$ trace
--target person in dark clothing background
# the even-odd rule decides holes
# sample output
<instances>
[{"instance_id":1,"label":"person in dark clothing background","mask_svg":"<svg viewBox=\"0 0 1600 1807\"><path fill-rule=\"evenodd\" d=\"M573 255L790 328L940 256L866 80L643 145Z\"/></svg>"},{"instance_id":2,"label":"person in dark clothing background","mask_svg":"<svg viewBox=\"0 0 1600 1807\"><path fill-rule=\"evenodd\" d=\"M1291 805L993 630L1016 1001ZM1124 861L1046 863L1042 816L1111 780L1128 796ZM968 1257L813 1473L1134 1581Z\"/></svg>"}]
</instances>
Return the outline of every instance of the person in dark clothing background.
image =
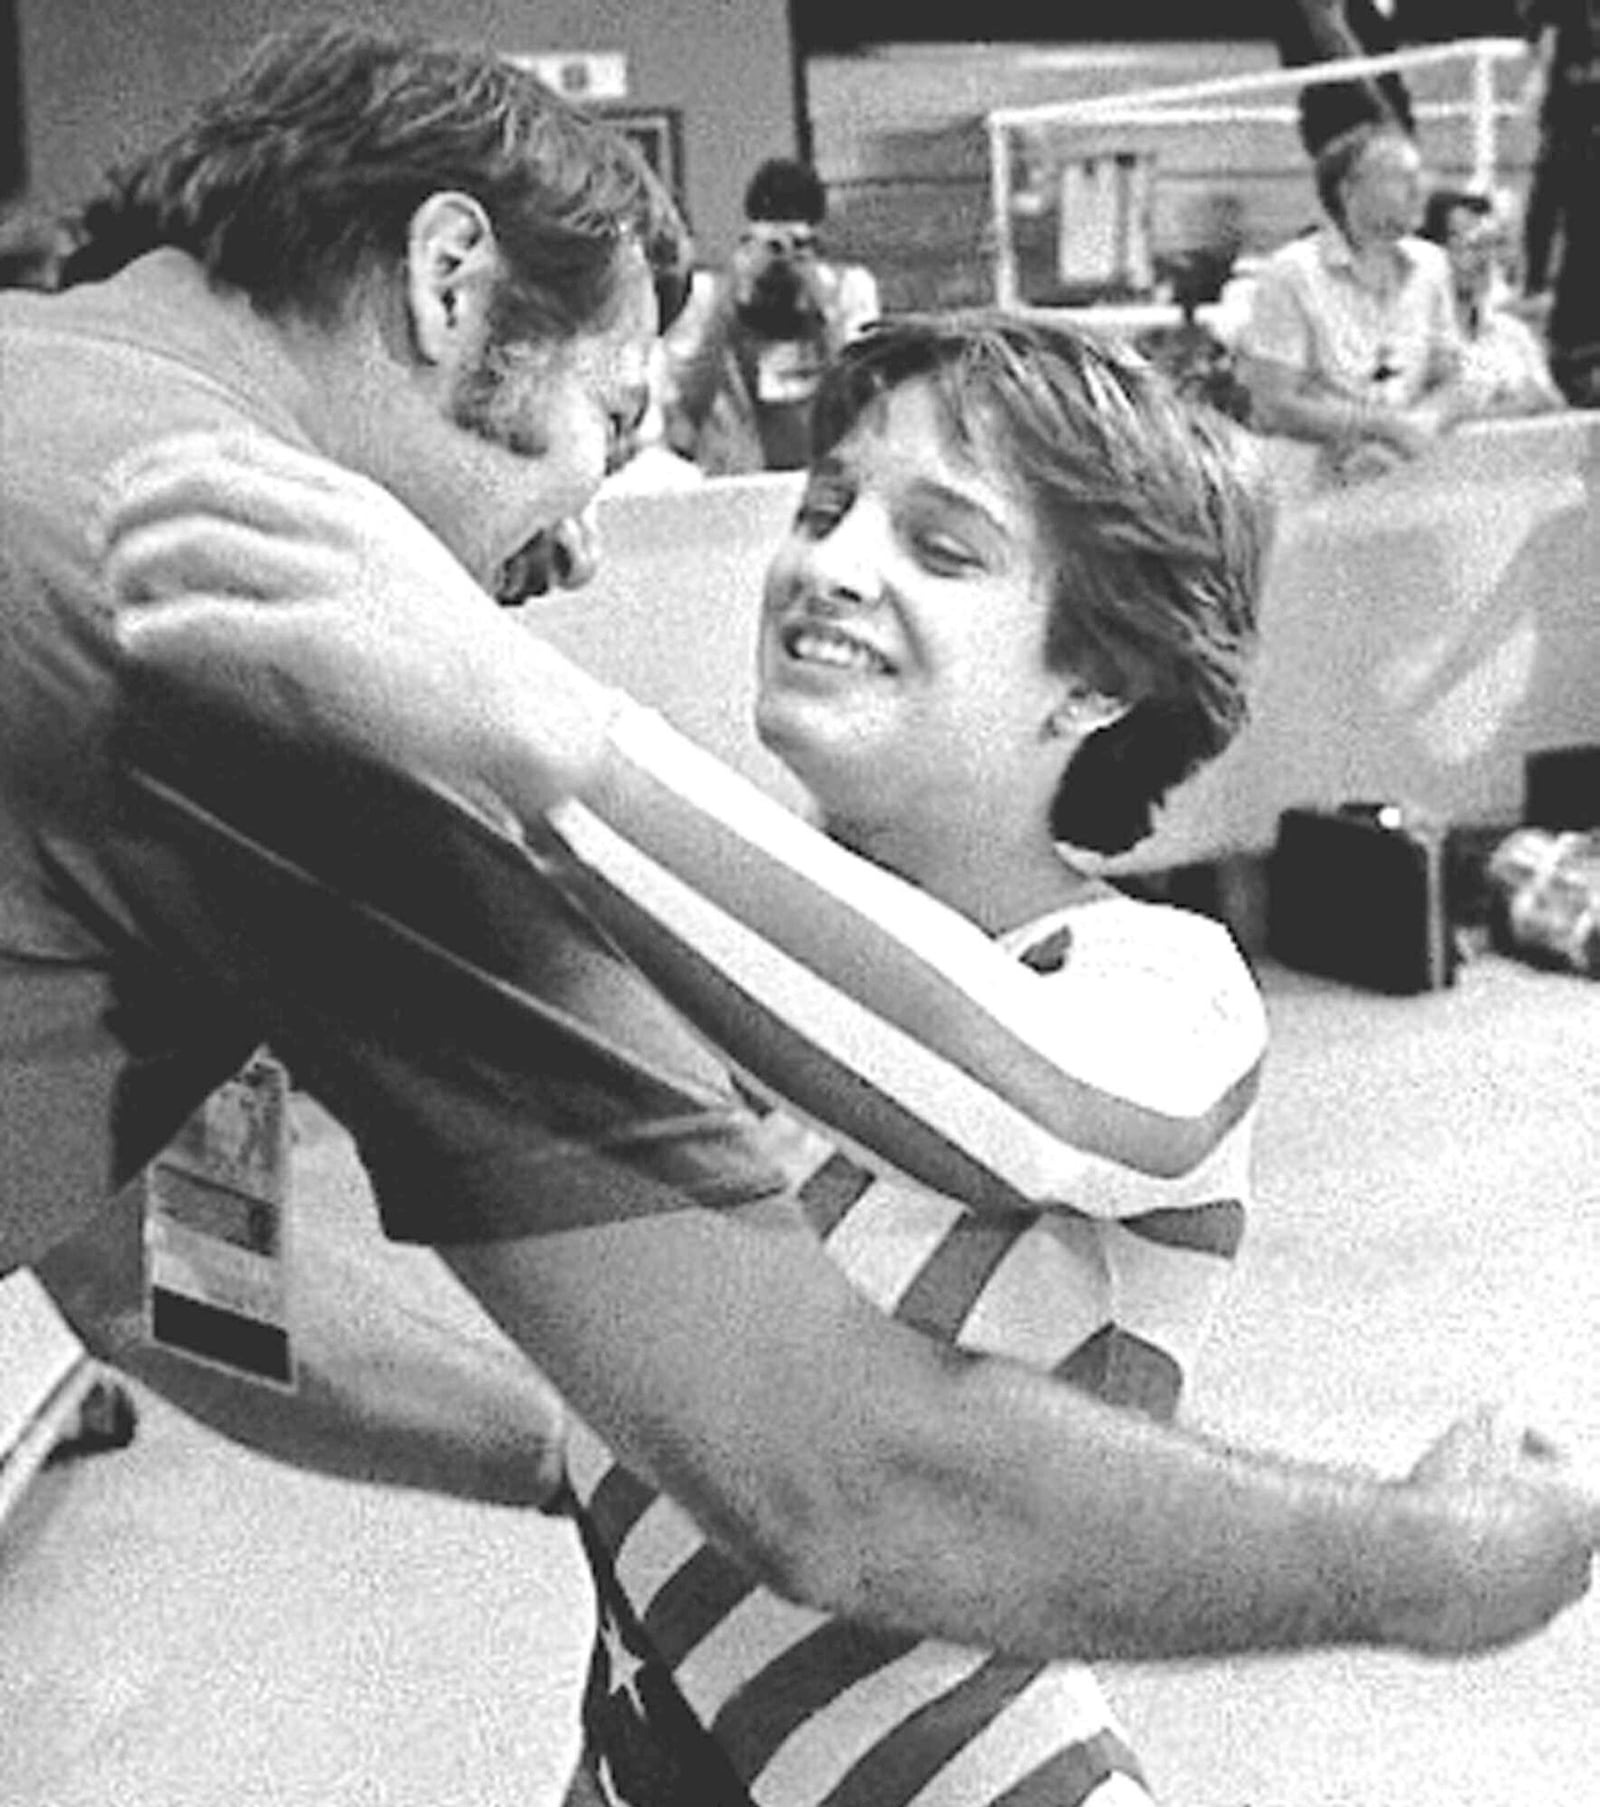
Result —
<instances>
[{"instance_id":1,"label":"person in dark clothing background","mask_svg":"<svg viewBox=\"0 0 1600 1807\"><path fill-rule=\"evenodd\" d=\"M1399 49L1401 42L1392 3L1387 9L1373 0L1280 0L1273 36L1285 68L1350 58L1385 55ZM1314 158L1323 145L1357 124L1393 117L1408 133L1414 131L1414 115L1407 85L1397 72L1303 89L1299 102L1301 141L1308 155Z\"/></svg>"},{"instance_id":2,"label":"person in dark clothing background","mask_svg":"<svg viewBox=\"0 0 1600 1807\"><path fill-rule=\"evenodd\" d=\"M823 254L818 237L827 215L827 191L812 167L781 156L764 161L753 174L744 193L745 226L727 269L697 281L683 314L666 336L662 406L669 444L711 476L803 468L810 453L810 406L827 360L880 313L879 284L865 265L835 261Z\"/></svg>"},{"instance_id":3,"label":"person in dark clothing background","mask_svg":"<svg viewBox=\"0 0 1600 1807\"><path fill-rule=\"evenodd\" d=\"M1600 179L1600 5L1594 0L1521 0L1519 11L1524 33L1540 59L1539 143L1524 216L1524 286L1528 295L1552 294L1547 333L1552 371L1567 400L1578 406L1600 406L1600 211L1593 200L1595 180Z\"/></svg>"}]
</instances>

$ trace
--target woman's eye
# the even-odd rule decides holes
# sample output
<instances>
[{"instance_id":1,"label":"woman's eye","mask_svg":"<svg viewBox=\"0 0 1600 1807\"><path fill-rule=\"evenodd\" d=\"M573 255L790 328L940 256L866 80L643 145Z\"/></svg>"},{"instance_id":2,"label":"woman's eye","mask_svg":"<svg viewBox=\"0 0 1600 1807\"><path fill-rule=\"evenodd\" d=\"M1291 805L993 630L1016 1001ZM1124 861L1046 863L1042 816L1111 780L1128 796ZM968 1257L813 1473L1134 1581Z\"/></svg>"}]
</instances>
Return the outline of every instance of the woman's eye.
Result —
<instances>
[{"instance_id":1,"label":"woman's eye","mask_svg":"<svg viewBox=\"0 0 1600 1807\"><path fill-rule=\"evenodd\" d=\"M982 560L969 545L940 534L927 534L919 537L916 542L917 556L929 569L940 572L953 573L980 568Z\"/></svg>"}]
</instances>

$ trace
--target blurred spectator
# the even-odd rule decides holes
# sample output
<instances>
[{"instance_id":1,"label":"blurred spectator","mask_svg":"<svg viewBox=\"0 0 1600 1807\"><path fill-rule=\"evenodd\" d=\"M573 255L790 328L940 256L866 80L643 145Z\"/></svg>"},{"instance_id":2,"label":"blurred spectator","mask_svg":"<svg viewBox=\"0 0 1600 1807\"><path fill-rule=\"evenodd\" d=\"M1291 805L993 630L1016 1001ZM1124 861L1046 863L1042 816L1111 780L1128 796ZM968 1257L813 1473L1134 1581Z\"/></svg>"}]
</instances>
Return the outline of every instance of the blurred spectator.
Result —
<instances>
[{"instance_id":1,"label":"blurred spectator","mask_svg":"<svg viewBox=\"0 0 1600 1807\"><path fill-rule=\"evenodd\" d=\"M1582 406L1600 406L1600 205L1595 196L1600 180L1600 0L1518 0L1524 30L1539 59L1539 143L1527 205L1524 232L1524 282L1530 295L1554 289L1547 327L1553 375L1568 400Z\"/></svg>"},{"instance_id":2,"label":"blurred spectator","mask_svg":"<svg viewBox=\"0 0 1600 1807\"><path fill-rule=\"evenodd\" d=\"M1194 316L1200 306L1215 305L1232 276L1246 241L1244 204L1235 192L1221 191L1206 195L1197 210L1188 244L1157 259L1157 271L1186 319Z\"/></svg>"},{"instance_id":3,"label":"blurred spectator","mask_svg":"<svg viewBox=\"0 0 1600 1807\"><path fill-rule=\"evenodd\" d=\"M789 159L770 159L759 167L744 193L746 225L727 272L698 278L689 305L667 339L664 405L668 443L709 474L800 469L809 458L811 403L825 360L881 312L877 280L864 266L829 262L821 255L817 235L826 215L826 189L811 168Z\"/></svg>"},{"instance_id":4,"label":"blurred spectator","mask_svg":"<svg viewBox=\"0 0 1600 1807\"><path fill-rule=\"evenodd\" d=\"M1228 345L1207 323L1198 319L1193 311L1185 309L1178 324L1152 327L1136 335L1136 349L1169 378L1183 395L1203 403L1237 421L1248 424L1252 415L1251 398L1237 374L1234 356Z\"/></svg>"},{"instance_id":5,"label":"blurred spectator","mask_svg":"<svg viewBox=\"0 0 1600 1807\"><path fill-rule=\"evenodd\" d=\"M1241 422L1249 419L1250 399L1237 375L1231 344L1209 319L1199 318L1202 306L1213 313L1233 274L1244 240L1243 206L1235 194L1221 193L1208 197L1201 211L1199 230L1192 245L1158 260L1157 268L1180 312L1178 324L1152 327L1137 335L1136 348L1172 379L1180 391Z\"/></svg>"},{"instance_id":6,"label":"blurred spectator","mask_svg":"<svg viewBox=\"0 0 1600 1807\"><path fill-rule=\"evenodd\" d=\"M1357 125L1324 147L1315 161L1315 181L1327 224L1277 250L1262 262L1239 340L1239 373L1250 393L1255 427L1322 446L1330 473L1347 480L1369 476L1420 455L1447 419L1464 356L1446 254L1417 235L1424 200L1420 154L1409 135L1392 121Z\"/></svg>"},{"instance_id":7,"label":"blurred spectator","mask_svg":"<svg viewBox=\"0 0 1600 1807\"><path fill-rule=\"evenodd\" d=\"M1285 68L1338 60L1385 55L1401 47L1391 0L1276 0L1273 37ZM1299 99L1299 126L1302 144L1313 159L1327 143L1357 124L1393 121L1409 133L1415 128L1407 84L1397 72L1304 88Z\"/></svg>"},{"instance_id":8,"label":"blurred spectator","mask_svg":"<svg viewBox=\"0 0 1600 1807\"><path fill-rule=\"evenodd\" d=\"M1509 309L1511 286L1506 276L1507 228L1492 199L1480 193L1446 188L1431 193L1424 212L1423 236L1443 247L1449 259L1457 319L1465 346L1455 408L1457 417L1538 413L1562 407L1565 401L1551 374L1543 343L1531 327Z\"/></svg>"}]
</instances>

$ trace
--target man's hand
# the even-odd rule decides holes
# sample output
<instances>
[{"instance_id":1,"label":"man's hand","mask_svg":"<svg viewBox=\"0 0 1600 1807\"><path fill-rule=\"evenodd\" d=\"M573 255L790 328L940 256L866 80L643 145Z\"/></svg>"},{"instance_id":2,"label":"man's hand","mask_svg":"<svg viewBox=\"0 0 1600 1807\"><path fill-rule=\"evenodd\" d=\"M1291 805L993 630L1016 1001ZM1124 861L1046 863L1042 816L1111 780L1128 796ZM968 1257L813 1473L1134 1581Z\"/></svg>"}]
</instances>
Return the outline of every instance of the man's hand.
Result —
<instances>
[{"instance_id":1,"label":"man's hand","mask_svg":"<svg viewBox=\"0 0 1600 1807\"><path fill-rule=\"evenodd\" d=\"M1548 1440L1505 1414L1487 1409L1453 1426L1415 1465L1406 1484L1430 1510L1441 1510L1454 1529L1457 1554L1453 1583L1443 1596L1387 1623L1385 1641L1445 1657L1498 1648L1532 1633L1588 1592L1600 1536L1600 1497Z\"/></svg>"},{"instance_id":2,"label":"man's hand","mask_svg":"<svg viewBox=\"0 0 1600 1807\"><path fill-rule=\"evenodd\" d=\"M113 473L101 522L105 579L118 608L118 633L127 656L187 688L296 735L333 741L422 776L503 817L526 819L582 787L602 758L615 694L534 637L478 585L438 539L387 490L348 470L263 436L206 435L175 437L124 463Z\"/></svg>"}]
</instances>

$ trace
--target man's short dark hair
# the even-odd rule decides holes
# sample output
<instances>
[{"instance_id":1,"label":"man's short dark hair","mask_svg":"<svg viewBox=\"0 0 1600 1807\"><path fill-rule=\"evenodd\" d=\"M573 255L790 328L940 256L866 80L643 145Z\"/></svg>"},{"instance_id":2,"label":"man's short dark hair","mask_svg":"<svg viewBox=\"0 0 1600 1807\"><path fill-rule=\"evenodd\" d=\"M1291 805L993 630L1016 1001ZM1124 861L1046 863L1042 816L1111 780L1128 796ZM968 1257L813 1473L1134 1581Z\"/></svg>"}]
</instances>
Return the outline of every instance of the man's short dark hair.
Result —
<instances>
[{"instance_id":1,"label":"man's short dark hair","mask_svg":"<svg viewBox=\"0 0 1600 1807\"><path fill-rule=\"evenodd\" d=\"M791 159L773 158L760 164L747 186L744 199L745 216L750 221L802 222L815 226L822 224L827 209L825 188L816 173L806 165Z\"/></svg>"},{"instance_id":2,"label":"man's short dark hair","mask_svg":"<svg viewBox=\"0 0 1600 1807\"><path fill-rule=\"evenodd\" d=\"M337 319L362 281L402 267L411 218L430 194L451 189L474 197L488 215L526 316L542 336L567 337L597 322L612 303L622 249L637 243L654 270L665 319L681 307L690 262L687 230L669 195L628 139L567 103L525 69L494 52L419 37L334 25L267 36L231 78L165 143L115 172L81 216L80 241L63 274L68 283L106 276L148 250L170 246L194 256L214 283L242 291L264 315L298 314L327 324Z\"/></svg>"}]
</instances>

